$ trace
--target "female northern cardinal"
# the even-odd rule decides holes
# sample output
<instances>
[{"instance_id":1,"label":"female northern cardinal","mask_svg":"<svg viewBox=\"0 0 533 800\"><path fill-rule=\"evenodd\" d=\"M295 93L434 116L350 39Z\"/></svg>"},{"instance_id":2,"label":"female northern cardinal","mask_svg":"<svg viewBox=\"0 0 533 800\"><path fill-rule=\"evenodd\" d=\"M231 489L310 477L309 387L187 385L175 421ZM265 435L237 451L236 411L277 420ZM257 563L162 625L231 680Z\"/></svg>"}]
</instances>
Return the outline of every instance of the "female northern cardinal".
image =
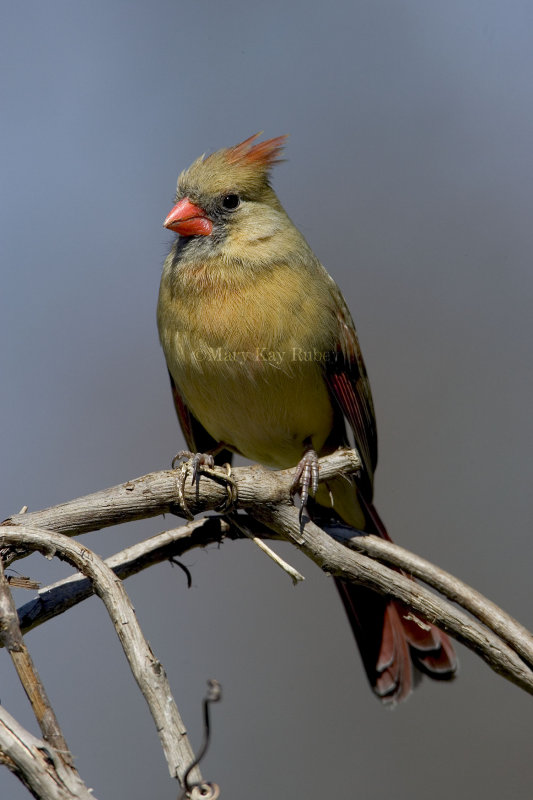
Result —
<instances>
[{"instance_id":1,"label":"female northern cardinal","mask_svg":"<svg viewBox=\"0 0 533 800\"><path fill-rule=\"evenodd\" d=\"M179 234L164 264L158 304L158 328L170 375L177 413L190 451L217 454L218 463L230 460L232 452L279 469L297 465L295 484L300 485L303 506L308 503L308 488L316 495L309 502L310 515L319 522L336 519L355 528L390 538L372 503L373 476L377 459L377 438L371 392L353 321L340 291L285 212L269 182L269 169L279 160L285 136L258 143L256 135L235 146L199 158L179 176L176 203L163 224ZM413 687L413 665L438 680L453 678L458 662L448 637L434 626L418 625L406 608L369 590L335 579L353 629L373 691L387 704L404 699ZM348 421L365 468L355 482L341 478L317 488L317 458L349 444L344 421Z\"/></svg>"}]
</instances>

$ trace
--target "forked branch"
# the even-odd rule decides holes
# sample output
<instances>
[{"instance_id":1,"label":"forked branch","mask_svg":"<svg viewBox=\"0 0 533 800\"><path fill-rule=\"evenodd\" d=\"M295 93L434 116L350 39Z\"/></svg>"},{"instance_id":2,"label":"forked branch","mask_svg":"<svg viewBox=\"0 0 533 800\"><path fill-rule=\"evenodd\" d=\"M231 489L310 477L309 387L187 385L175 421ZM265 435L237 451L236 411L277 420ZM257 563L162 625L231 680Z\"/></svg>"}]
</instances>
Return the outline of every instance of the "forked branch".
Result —
<instances>
[{"instance_id":1,"label":"forked branch","mask_svg":"<svg viewBox=\"0 0 533 800\"><path fill-rule=\"evenodd\" d=\"M258 539L279 538L291 541L327 573L350 580L402 601L424 619L436 624L478 654L497 672L533 695L533 635L493 603L450 574L402 548L371 535L353 535L353 531L336 525L323 530L305 517L303 526L289 496L293 470L274 472L255 466L234 469L231 475L235 503L230 514L202 519L164 532L116 554L104 563L96 555L68 537L132 520L170 513L186 516L186 509L180 508L179 499L184 500L188 510L197 513L220 509L228 499L224 470L203 468L195 484L178 486L179 471L170 470L149 474L109 489L40 511L15 515L0 526L0 546L7 564L35 550L67 559L80 573L41 590L36 598L19 609L19 621L23 632L61 613L94 593L99 594L110 614L137 681L150 706L172 774L181 779L194 759L175 704L161 704L161 697L171 697L164 671L145 641L121 580L162 560L178 557L188 550L224 539L251 538ZM320 461L320 481L354 473L361 467L356 452L342 449ZM399 569L421 580L443 597L405 576ZM202 781L199 772L190 779ZM6 763L12 757L4 750Z\"/></svg>"}]
</instances>

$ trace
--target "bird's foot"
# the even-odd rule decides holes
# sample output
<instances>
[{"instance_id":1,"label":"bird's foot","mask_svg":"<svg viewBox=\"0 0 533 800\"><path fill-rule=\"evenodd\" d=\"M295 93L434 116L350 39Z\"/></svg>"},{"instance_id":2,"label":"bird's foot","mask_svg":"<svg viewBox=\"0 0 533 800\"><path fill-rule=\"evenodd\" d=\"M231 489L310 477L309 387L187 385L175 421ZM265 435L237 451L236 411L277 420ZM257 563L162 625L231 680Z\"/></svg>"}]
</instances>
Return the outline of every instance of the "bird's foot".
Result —
<instances>
[{"instance_id":1,"label":"bird's foot","mask_svg":"<svg viewBox=\"0 0 533 800\"><path fill-rule=\"evenodd\" d=\"M318 488L319 470L319 461L317 452L310 447L306 452L300 461L296 469L291 487L291 496L299 492L300 498L300 504L299 517L301 522L303 513L307 506L307 502L310 494L315 495Z\"/></svg>"},{"instance_id":2,"label":"bird's foot","mask_svg":"<svg viewBox=\"0 0 533 800\"><path fill-rule=\"evenodd\" d=\"M194 517L190 510L185 497L185 489L187 477L190 472L191 478L191 485L194 485L199 473L203 472L220 481L225 483L227 491L227 497L222 506L215 510L227 512L233 509L237 499L237 488L231 477L231 467L229 463L224 465L227 475L223 476L213 473L215 466L214 456L210 453L193 453L189 451L181 451L172 459L172 469L179 469L179 476L177 486L179 504L188 519L192 520Z\"/></svg>"},{"instance_id":3,"label":"bird's foot","mask_svg":"<svg viewBox=\"0 0 533 800\"><path fill-rule=\"evenodd\" d=\"M172 469L179 469L179 475L177 483L178 497L179 504L183 511L187 519L191 520L195 518L190 510L185 497L185 489L187 477L190 472L191 476L191 485L195 484L198 474L202 467L214 468L214 459L211 454L199 453L192 453L191 451L183 450L177 453L172 460ZM183 463L179 464L180 460Z\"/></svg>"}]
</instances>

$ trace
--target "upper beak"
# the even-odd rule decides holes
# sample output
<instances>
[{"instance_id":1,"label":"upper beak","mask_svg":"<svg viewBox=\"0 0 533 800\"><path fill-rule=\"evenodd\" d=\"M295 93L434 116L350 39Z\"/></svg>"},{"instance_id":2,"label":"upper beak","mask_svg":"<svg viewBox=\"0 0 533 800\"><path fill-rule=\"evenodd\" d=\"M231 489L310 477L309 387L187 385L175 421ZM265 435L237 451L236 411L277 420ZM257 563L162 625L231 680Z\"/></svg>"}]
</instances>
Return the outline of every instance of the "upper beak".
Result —
<instances>
[{"instance_id":1,"label":"upper beak","mask_svg":"<svg viewBox=\"0 0 533 800\"><path fill-rule=\"evenodd\" d=\"M166 218L163 224L168 229L175 231L184 236L201 235L208 235L212 233L213 224L203 209L195 205L186 196L174 206Z\"/></svg>"}]
</instances>

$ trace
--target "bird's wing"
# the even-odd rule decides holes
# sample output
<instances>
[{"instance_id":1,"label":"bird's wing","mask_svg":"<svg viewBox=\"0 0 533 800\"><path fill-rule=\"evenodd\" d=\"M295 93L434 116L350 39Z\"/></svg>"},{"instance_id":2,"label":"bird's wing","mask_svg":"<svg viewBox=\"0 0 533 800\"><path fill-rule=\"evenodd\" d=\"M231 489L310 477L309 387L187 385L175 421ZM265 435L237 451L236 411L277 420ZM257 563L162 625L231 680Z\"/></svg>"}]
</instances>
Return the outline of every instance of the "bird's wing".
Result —
<instances>
[{"instance_id":1,"label":"bird's wing","mask_svg":"<svg viewBox=\"0 0 533 800\"><path fill-rule=\"evenodd\" d=\"M188 448L192 453L214 453L215 463L218 464L231 463L233 453L226 449L220 449L220 443L215 440L206 430L191 412L172 377L169 371L169 376L174 404L179 422Z\"/></svg>"},{"instance_id":2,"label":"bird's wing","mask_svg":"<svg viewBox=\"0 0 533 800\"><path fill-rule=\"evenodd\" d=\"M355 440L355 444L363 462L366 481L369 481L370 499L373 476L377 461L377 435L374 410L371 391L354 324L345 301L339 289L331 278L332 290L335 303L338 329L337 348L330 360L325 362L325 377L331 396L350 424Z\"/></svg>"}]
</instances>

